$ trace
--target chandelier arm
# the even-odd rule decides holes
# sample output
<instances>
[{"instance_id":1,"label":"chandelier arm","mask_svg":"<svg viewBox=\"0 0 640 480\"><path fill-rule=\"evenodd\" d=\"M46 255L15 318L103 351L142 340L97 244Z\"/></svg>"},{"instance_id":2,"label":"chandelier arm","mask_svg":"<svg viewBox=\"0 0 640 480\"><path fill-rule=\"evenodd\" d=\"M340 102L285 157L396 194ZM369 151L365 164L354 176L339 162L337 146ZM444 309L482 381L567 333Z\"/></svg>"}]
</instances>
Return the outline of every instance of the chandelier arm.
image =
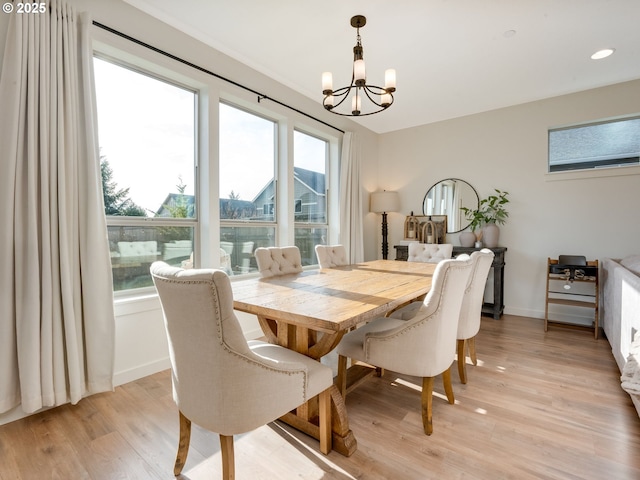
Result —
<instances>
[{"instance_id":1,"label":"chandelier arm","mask_svg":"<svg viewBox=\"0 0 640 480\"><path fill-rule=\"evenodd\" d=\"M343 113L335 111L331 111L331 113L341 116L350 117L362 117L372 115L381 112L385 110L385 108L381 108L379 109L371 112L365 113L361 113L358 115L354 115L351 113Z\"/></svg>"},{"instance_id":2,"label":"chandelier arm","mask_svg":"<svg viewBox=\"0 0 640 480\"><path fill-rule=\"evenodd\" d=\"M334 114L333 109L340 106L348 97L351 90L353 86L343 87L336 90L332 91L332 93L328 94L324 97L323 104L325 108L333 112ZM341 99L336 104L329 108L324 104L325 100L330 96L332 96L335 98Z\"/></svg>"},{"instance_id":3,"label":"chandelier arm","mask_svg":"<svg viewBox=\"0 0 640 480\"><path fill-rule=\"evenodd\" d=\"M383 95L388 93L384 88L372 85L365 85L363 88L367 97L373 103L379 107L386 108L382 104L377 102L371 95L375 95L379 97ZM393 103L393 95L389 93L390 96L392 100L390 104ZM374 88L379 89L379 93L371 89Z\"/></svg>"}]
</instances>

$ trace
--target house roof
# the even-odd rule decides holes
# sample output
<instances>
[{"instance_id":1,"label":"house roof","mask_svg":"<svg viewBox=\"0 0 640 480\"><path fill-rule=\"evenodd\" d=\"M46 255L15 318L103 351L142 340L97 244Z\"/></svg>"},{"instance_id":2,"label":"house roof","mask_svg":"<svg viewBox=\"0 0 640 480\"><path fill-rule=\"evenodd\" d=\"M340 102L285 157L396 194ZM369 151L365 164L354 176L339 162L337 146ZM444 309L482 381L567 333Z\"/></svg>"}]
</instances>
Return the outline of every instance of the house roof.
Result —
<instances>
[{"instance_id":1,"label":"house roof","mask_svg":"<svg viewBox=\"0 0 640 480\"><path fill-rule=\"evenodd\" d=\"M300 182L308 188L318 195L325 195L325 174L305 169L298 167L294 167L294 181ZM256 202L273 183L273 178L262 188L254 198L252 202Z\"/></svg>"},{"instance_id":2,"label":"house roof","mask_svg":"<svg viewBox=\"0 0 640 480\"><path fill-rule=\"evenodd\" d=\"M305 169L298 167L294 167L294 179L297 179L309 188L315 193L319 195L324 195L326 191L325 186L325 174Z\"/></svg>"}]
</instances>

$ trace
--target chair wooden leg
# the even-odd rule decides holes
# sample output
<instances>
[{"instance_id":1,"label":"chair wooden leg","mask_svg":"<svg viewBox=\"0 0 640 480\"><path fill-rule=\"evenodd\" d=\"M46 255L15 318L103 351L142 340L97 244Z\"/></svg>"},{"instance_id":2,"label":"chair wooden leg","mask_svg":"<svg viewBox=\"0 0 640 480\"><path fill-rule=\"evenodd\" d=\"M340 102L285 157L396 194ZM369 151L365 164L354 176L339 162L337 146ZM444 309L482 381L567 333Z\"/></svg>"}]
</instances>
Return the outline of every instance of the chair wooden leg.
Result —
<instances>
[{"instance_id":1,"label":"chair wooden leg","mask_svg":"<svg viewBox=\"0 0 640 480\"><path fill-rule=\"evenodd\" d=\"M426 435L431 435L433 431L432 418L432 397L434 382L434 377L424 377L423 380L421 400L422 406L422 414L423 428Z\"/></svg>"},{"instance_id":2,"label":"chair wooden leg","mask_svg":"<svg viewBox=\"0 0 640 480\"><path fill-rule=\"evenodd\" d=\"M225 480L231 480L235 479L234 449L233 436L228 436L220 434L220 440L222 456L222 468L223 472L222 478Z\"/></svg>"},{"instance_id":3,"label":"chair wooden leg","mask_svg":"<svg viewBox=\"0 0 640 480\"><path fill-rule=\"evenodd\" d=\"M442 376L443 380L443 384L448 401L450 404L454 404L455 402L454 394L451 381L451 367L443 372Z\"/></svg>"},{"instance_id":4,"label":"chair wooden leg","mask_svg":"<svg viewBox=\"0 0 640 480\"><path fill-rule=\"evenodd\" d=\"M329 454L332 448L332 427L331 404L331 388L329 388L319 394L319 425L320 449L323 454Z\"/></svg>"},{"instance_id":5,"label":"chair wooden leg","mask_svg":"<svg viewBox=\"0 0 640 480\"><path fill-rule=\"evenodd\" d=\"M338 371L335 383L343 398L346 399L346 394L347 366L347 357L339 355L338 358Z\"/></svg>"},{"instance_id":6,"label":"chair wooden leg","mask_svg":"<svg viewBox=\"0 0 640 480\"><path fill-rule=\"evenodd\" d=\"M463 339L457 339L457 359L458 369L460 380L462 384L467 384L466 371L466 341Z\"/></svg>"},{"instance_id":7,"label":"chair wooden leg","mask_svg":"<svg viewBox=\"0 0 640 480\"><path fill-rule=\"evenodd\" d=\"M179 442L177 454L174 466L174 476L179 476L186 462L187 457L190 444L191 422L180 410L179 415Z\"/></svg>"},{"instance_id":8,"label":"chair wooden leg","mask_svg":"<svg viewBox=\"0 0 640 480\"><path fill-rule=\"evenodd\" d=\"M475 347L475 337L471 337L473 338L468 339L469 351L470 358L474 366L477 366L476 345Z\"/></svg>"}]
</instances>

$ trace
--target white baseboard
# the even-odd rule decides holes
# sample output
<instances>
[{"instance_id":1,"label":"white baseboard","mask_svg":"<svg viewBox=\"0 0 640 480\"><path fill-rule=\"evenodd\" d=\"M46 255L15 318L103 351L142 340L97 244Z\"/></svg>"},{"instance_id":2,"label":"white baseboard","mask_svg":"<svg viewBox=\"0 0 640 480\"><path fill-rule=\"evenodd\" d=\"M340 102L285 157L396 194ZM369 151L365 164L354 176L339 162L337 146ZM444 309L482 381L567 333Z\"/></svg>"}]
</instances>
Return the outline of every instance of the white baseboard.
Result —
<instances>
[{"instance_id":1,"label":"white baseboard","mask_svg":"<svg viewBox=\"0 0 640 480\"><path fill-rule=\"evenodd\" d=\"M168 356L166 358L142 365L140 365L128 370L114 373L114 387L128 383L136 380L171 368L170 360Z\"/></svg>"},{"instance_id":2,"label":"white baseboard","mask_svg":"<svg viewBox=\"0 0 640 480\"><path fill-rule=\"evenodd\" d=\"M114 387L125 384L155 373L171 368L169 357L125 371L114 373ZM56 407L47 407L32 413L25 413L19 405L17 407L1 415L0 416L0 425L8 424L12 422Z\"/></svg>"},{"instance_id":3,"label":"white baseboard","mask_svg":"<svg viewBox=\"0 0 640 480\"><path fill-rule=\"evenodd\" d=\"M591 327L593 323L594 318L593 314L589 316L570 314L565 314L557 312L552 312L549 316L551 320L570 323L578 325ZM505 307L504 312L506 314L540 319L543 321L545 316L544 311L507 307Z\"/></svg>"},{"instance_id":4,"label":"white baseboard","mask_svg":"<svg viewBox=\"0 0 640 480\"><path fill-rule=\"evenodd\" d=\"M28 416L48 410L50 408L44 408L32 413L26 413L22 410L20 406L19 406L1 415L0 416L0 425L8 424L14 421L19 420Z\"/></svg>"}]
</instances>

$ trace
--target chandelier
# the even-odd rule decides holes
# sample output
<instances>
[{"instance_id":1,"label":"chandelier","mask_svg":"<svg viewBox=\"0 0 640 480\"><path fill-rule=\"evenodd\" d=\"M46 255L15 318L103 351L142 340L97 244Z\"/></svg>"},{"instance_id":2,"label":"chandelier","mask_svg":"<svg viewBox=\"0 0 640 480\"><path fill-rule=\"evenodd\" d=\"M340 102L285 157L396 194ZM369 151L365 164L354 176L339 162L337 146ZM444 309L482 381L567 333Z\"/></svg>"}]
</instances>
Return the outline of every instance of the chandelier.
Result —
<instances>
[{"instance_id":1,"label":"chandelier","mask_svg":"<svg viewBox=\"0 0 640 480\"><path fill-rule=\"evenodd\" d=\"M367 84L363 51L359 29L366 25L366 18L360 14L352 17L350 23L357 31L356 44L353 48L354 57L351 82L349 86L333 90L333 80L331 71L322 73L323 106L329 111L338 115L347 116L363 116L378 113L388 108L394 101L393 93L396 89L396 73L394 69L386 69L385 74L385 88ZM344 113L337 111L338 107L351 95L351 113ZM373 110L363 114L362 107L363 99L365 95L374 106Z\"/></svg>"}]
</instances>

